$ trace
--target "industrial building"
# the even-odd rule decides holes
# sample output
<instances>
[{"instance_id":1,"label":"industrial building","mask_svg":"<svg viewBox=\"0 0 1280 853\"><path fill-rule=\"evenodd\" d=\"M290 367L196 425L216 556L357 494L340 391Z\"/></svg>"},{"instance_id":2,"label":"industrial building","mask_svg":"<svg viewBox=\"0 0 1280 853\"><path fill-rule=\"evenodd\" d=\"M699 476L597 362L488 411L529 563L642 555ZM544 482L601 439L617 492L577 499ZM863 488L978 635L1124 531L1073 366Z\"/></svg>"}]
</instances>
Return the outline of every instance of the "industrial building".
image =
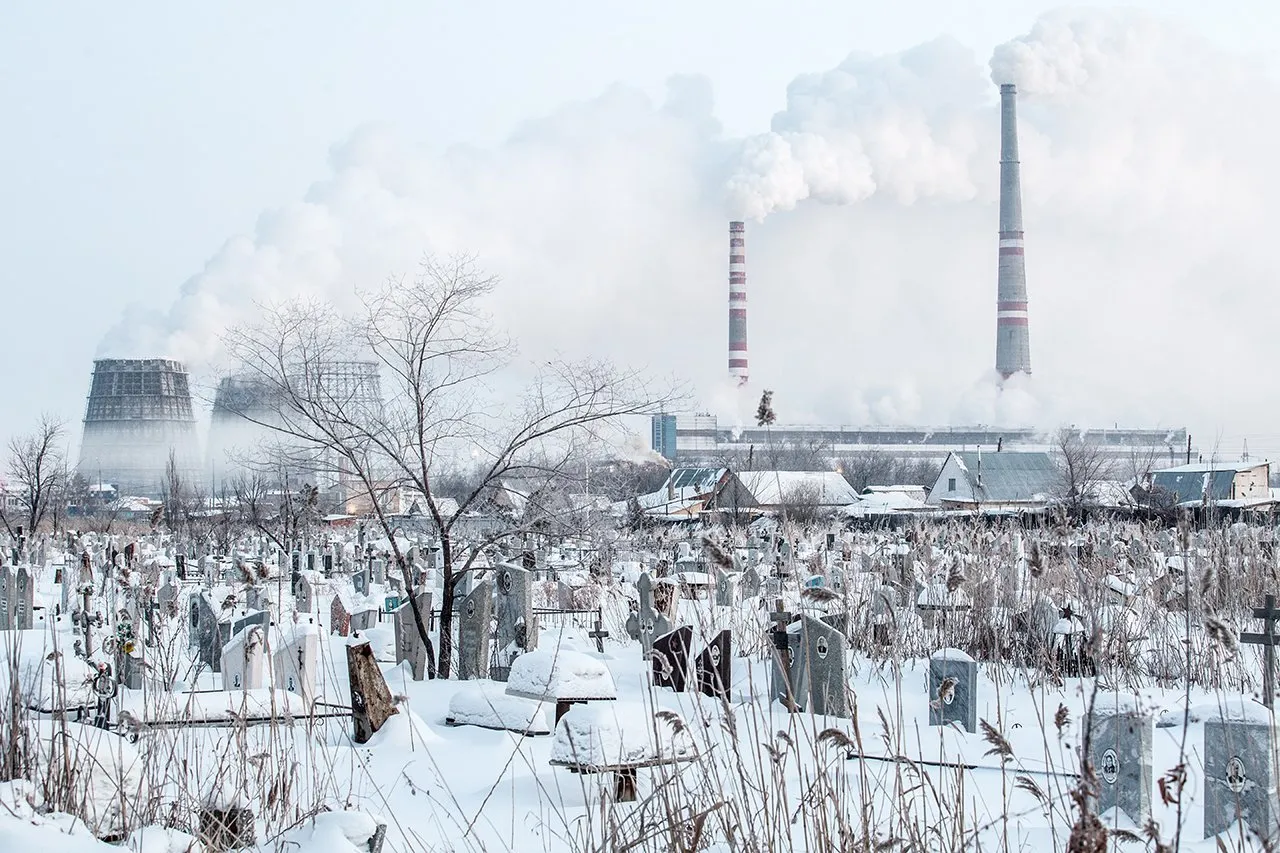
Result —
<instances>
[{"instance_id":1,"label":"industrial building","mask_svg":"<svg viewBox=\"0 0 1280 853\"><path fill-rule=\"evenodd\" d=\"M685 464L759 455L768 448L814 448L833 458L877 453L903 459L918 458L941 460L953 451L1004 450L1052 452L1056 435L1033 427L1001 428L985 426L936 426L773 425L769 428L732 428L721 426L714 414L670 415L653 415L657 418L675 419L675 445L672 457L661 451L665 457ZM1083 441L1100 447L1118 463L1140 460L1158 466L1176 464L1187 450L1187 429L1118 429L1082 430Z\"/></svg>"},{"instance_id":2,"label":"industrial building","mask_svg":"<svg viewBox=\"0 0 1280 853\"><path fill-rule=\"evenodd\" d=\"M177 475L188 485L195 486L201 482L201 466L188 375L181 362L163 359L96 359L86 411L78 472L91 483L111 483L121 495L158 496L164 492L168 478L167 471L171 458Z\"/></svg>"}]
</instances>

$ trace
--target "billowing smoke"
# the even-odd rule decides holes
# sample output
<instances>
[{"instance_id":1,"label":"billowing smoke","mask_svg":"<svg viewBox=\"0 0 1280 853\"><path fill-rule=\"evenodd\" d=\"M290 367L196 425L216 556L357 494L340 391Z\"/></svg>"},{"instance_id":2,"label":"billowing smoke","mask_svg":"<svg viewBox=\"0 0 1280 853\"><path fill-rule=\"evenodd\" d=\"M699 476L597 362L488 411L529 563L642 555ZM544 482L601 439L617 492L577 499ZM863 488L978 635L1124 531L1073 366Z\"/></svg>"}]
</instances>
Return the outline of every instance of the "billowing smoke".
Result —
<instances>
[{"instance_id":1,"label":"billowing smoke","mask_svg":"<svg viewBox=\"0 0 1280 853\"><path fill-rule=\"evenodd\" d=\"M299 202L263 216L253 234L228 240L164 313L130 312L103 344L103 354L178 357L198 372L216 360L220 331L252 315L255 303L304 293L349 300L354 288L411 273L423 252L470 251L505 280L492 308L530 358L597 353L693 379L703 403L738 421L749 418L760 388L773 388L780 422L935 422L970 420L1163 425L1217 423L1220 411L1270 419L1247 383L1222 380L1271 359L1266 321L1280 306L1270 257L1278 172L1272 151L1280 92L1267 75L1166 22L1133 13L1072 12L1044 17L1026 34L997 49L989 65L949 38L885 56L852 55L833 70L797 77L768 132L739 139L723 136L705 79L674 77L661 104L622 86L519 127L500 147L432 152L409 145L387 127L366 128L332 151L330 173ZM1019 84L1022 173L1034 380L1000 392L988 372L994 360L998 113L995 81ZM724 221L748 217L752 383L741 395L721 394L726 332Z\"/></svg>"}]
</instances>

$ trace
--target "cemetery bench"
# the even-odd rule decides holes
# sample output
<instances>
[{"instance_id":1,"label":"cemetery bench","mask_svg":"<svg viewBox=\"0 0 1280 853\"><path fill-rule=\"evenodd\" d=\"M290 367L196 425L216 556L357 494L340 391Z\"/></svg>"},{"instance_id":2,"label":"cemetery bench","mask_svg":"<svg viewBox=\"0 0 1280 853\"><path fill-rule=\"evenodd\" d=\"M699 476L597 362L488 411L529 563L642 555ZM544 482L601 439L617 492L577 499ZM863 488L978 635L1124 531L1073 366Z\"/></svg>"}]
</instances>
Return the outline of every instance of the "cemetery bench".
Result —
<instances>
[{"instance_id":1,"label":"cemetery bench","mask_svg":"<svg viewBox=\"0 0 1280 853\"><path fill-rule=\"evenodd\" d=\"M600 705L575 708L557 723L549 761L552 766L565 768L575 773L587 775L608 773L612 775L614 795L618 802L634 802L636 798L637 777L639 769L675 765L693 760L698 756L687 729L676 729L655 718L640 705L615 704L610 706Z\"/></svg>"},{"instance_id":2,"label":"cemetery bench","mask_svg":"<svg viewBox=\"0 0 1280 853\"><path fill-rule=\"evenodd\" d=\"M576 774L585 775L607 773L613 774L615 799L619 802L635 802L637 798L637 771L646 768L673 765L694 760L696 756L689 756L654 758L640 761L598 765L580 764L575 762L553 759L549 762L552 766L566 768Z\"/></svg>"}]
</instances>

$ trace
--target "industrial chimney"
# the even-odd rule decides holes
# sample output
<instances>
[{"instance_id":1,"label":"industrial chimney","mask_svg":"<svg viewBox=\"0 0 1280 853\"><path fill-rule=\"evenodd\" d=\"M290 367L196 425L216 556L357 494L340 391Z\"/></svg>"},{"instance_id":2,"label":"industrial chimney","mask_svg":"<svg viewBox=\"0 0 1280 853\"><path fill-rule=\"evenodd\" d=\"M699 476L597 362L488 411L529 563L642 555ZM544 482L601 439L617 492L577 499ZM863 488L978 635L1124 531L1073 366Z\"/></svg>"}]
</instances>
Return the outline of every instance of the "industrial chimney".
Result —
<instances>
[{"instance_id":1,"label":"industrial chimney","mask_svg":"<svg viewBox=\"0 0 1280 853\"><path fill-rule=\"evenodd\" d=\"M729 225L730 241L729 268L729 374L741 385L746 384L749 376L746 325L746 313L745 222L732 220Z\"/></svg>"},{"instance_id":2,"label":"industrial chimney","mask_svg":"<svg viewBox=\"0 0 1280 853\"><path fill-rule=\"evenodd\" d=\"M1007 379L1014 374L1031 372L1024 255L1019 163L1016 121L1016 86L1003 83L1000 87L1001 101L1001 136L997 336L996 367L1002 378Z\"/></svg>"}]
</instances>

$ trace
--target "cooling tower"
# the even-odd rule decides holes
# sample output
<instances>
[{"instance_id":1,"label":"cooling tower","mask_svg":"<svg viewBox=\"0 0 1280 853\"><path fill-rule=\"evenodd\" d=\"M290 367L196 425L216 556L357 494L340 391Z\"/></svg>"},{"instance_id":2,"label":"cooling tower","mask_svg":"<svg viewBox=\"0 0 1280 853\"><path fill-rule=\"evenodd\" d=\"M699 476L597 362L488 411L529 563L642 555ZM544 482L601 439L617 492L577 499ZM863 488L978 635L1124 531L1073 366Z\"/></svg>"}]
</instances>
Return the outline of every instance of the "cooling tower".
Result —
<instances>
[{"instance_id":1,"label":"cooling tower","mask_svg":"<svg viewBox=\"0 0 1280 853\"><path fill-rule=\"evenodd\" d=\"M729 373L740 385L747 383L749 377L747 339L747 306L745 256L745 223L741 221L730 221L729 226L729 347L728 359Z\"/></svg>"},{"instance_id":2,"label":"cooling tower","mask_svg":"<svg viewBox=\"0 0 1280 853\"><path fill-rule=\"evenodd\" d=\"M254 467L269 450L269 444L279 438L269 425L279 423L278 395L265 382L253 376L232 376L221 378L215 394L209 431L207 468L216 489L223 489L241 474Z\"/></svg>"},{"instance_id":3,"label":"cooling tower","mask_svg":"<svg viewBox=\"0 0 1280 853\"><path fill-rule=\"evenodd\" d=\"M1000 175L997 334L996 368L1005 380L1014 374L1031 372L1020 181L1020 169L1016 120L1016 87L1010 83L1000 86L1001 104L1001 150Z\"/></svg>"},{"instance_id":4,"label":"cooling tower","mask_svg":"<svg viewBox=\"0 0 1280 853\"><path fill-rule=\"evenodd\" d=\"M122 495L161 496L165 490L166 470L171 455L184 482L194 487L200 480L199 454L187 372L180 362L161 359L96 359L85 418L78 470L88 481L114 484Z\"/></svg>"}]
</instances>

